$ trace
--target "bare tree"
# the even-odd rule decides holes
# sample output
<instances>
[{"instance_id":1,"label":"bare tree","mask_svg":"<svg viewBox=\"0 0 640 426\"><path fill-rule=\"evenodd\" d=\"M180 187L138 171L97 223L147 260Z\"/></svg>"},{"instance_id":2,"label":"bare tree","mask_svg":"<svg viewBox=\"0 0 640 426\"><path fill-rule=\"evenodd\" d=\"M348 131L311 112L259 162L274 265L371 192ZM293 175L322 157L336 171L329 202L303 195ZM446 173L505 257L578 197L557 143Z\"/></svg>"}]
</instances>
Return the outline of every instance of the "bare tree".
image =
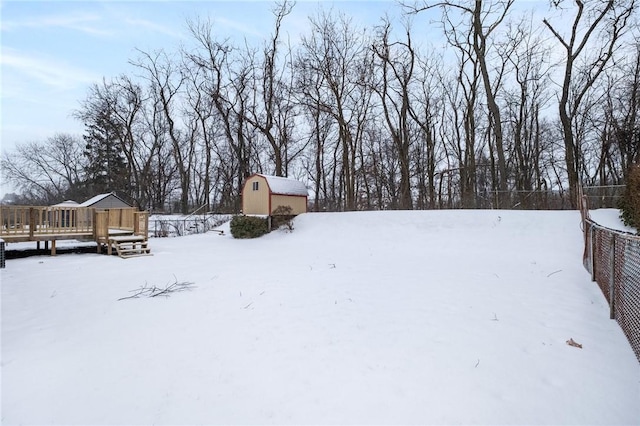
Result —
<instances>
[{"instance_id":1,"label":"bare tree","mask_svg":"<svg viewBox=\"0 0 640 426\"><path fill-rule=\"evenodd\" d=\"M445 148L447 152L447 163L440 175L440 192L442 198L442 191L443 179L447 180L447 196L449 203L454 202L459 197L459 203L449 204L448 207L458 207L473 208L477 207L478 188L477 179L477 163L478 152L482 150L479 146L480 121L477 113L481 95L479 88L480 82L480 70L478 62L470 43L471 33L467 32L447 31L446 36L449 44L454 47L457 58L457 67L452 75L440 75L440 82L444 86L446 107L442 111L442 123L440 127L441 138L446 141ZM444 18L451 28L455 26L449 15L445 13ZM453 179L456 173L459 177L457 184Z\"/></svg>"},{"instance_id":2,"label":"bare tree","mask_svg":"<svg viewBox=\"0 0 640 426\"><path fill-rule=\"evenodd\" d=\"M189 213L189 200L192 168L194 159L194 142L190 134L181 129L180 120L181 87L185 80L184 74L172 58L163 51L151 53L140 51L140 58L131 63L143 71L142 77L149 82L154 103L159 112L163 115L166 125L166 135L172 146L172 151L180 182L180 209L183 214Z\"/></svg>"},{"instance_id":3,"label":"bare tree","mask_svg":"<svg viewBox=\"0 0 640 426\"><path fill-rule=\"evenodd\" d=\"M198 208L206 207L207 212L211 207L212 177L213 172L212 168L214 160L213 154L214 150L214 139L219 136L217 115L211 99L201 87L206 83L206 78L203 74L202 69L194 66L190 61L186 60L183 66L185 75L186 97L184 111L187 121L187 127L194 142L194 166L192 170L192 188L195 202Z\"/></svg>"},{"instance_id":4,"label":"bare tree","mask_svg":"<svg viewBox=\"0 0 640 426\"><path fill-rule=\"evenodd\" d=\"M338 202L347 210L355 210L357 205L356 194L357 166L359 147L365 132L367 114L370 110L371 96L370 85L366 82L372 75L372 56L367 46L365 35L358 33L349 19L343 15L336 17L329 14L322 14L310 19L311 34L302 38L300 53L296 61L297 69L321 86L314 85L313 90L305 90L304 85L297 85L303 91L305 107L309 108L315 105L323 112L331 116L336 126L338 143L332 147L332 156L337 166L329 180L329 186L337 189Z\"/></svg>"},{"instance_id":5,"label":"bare tree","mask_svg":"<svg viewBox=\"0 0 640 426\"><path fill-rule=\"evenodd\" d=\"M502 195L507 191L507 170L503 136L501 111L497 101L497 90L502 73L492 78L489 63L489 51L491 47L491 37L501 25L515 0L504 0L486 3L478 0L471 7L468 2L456 2L452 1L438 2L422 2L417 5L405 6L410 12L414 13L435 8L441 8L446 19L442 21L447 32L461 31L454 26L450 26L451 21L447 15L449 9L453 9L468 17L469 23L470 44L473 50L481 76L487 104L490 127L495 145L495 153L497 157L497 166L498 188ZM449 35L449 40L453 39Z\"/></svg>"},{"instance_id":6,"label":"bare tree","mask_svg":"<svg viewBox=\"0 0 640 426\"><path fill-rule=\"evenodd\" d=\"M1 155L0 162L3 179L14 186L28 200L33 203L48 204L62 201L67 198L85 197L89 195L84 190L84 171L86 160L84 154L84 144L82 139L68 134L57 134L43 142L33 142L17 145L15 152Z\"/></svg>"},{"instance_id":7,"label":"bare tree","mask_svg":"<svg viewBox=\"0 0 640 426\"><path fill-rule=\"evenodd\" d=\"M108 81L104 79L100 84L93 84L89 89L80 109L75 112L75 116L88 125L101 117L112 131L112 137L118 151L124 155L126 171L122 178L127 180L126 188L119 188L127 193L139 207L146 208L149 200L147 188L150 183L144 180L149 176L148 170L151 165L151 157L155 147L147 151L144 141L147 128L143 115L145 107L149 100L145 93L144 88L125 74Z\"/></svg>"},{"instance_id":8,"label":"bare tree","mask_svg":"<svg viewBox=\"0 0 640 426\"><path fill-rule=\"evenodd\" d=\"M380 97L385 121L395 147L400 170L399 197L398 209L413 209L413 204L411 186L410 159L412 136L410 125L410 86L413 80L415 60L415 52L411 42L410 28L406 28L406 41L390 42L391 24L387 18L379 28L378 40L373 45L373 49L380 62L382 80L379 85L374 84L373 88Z\"/></svg>"},{"instance_id":9,"label":"bare tree","mask_svg":"<svg viewBox=\"0 0 640 426\"><path fill-rule=\"evenodd\" d=\"M539 34L534 33L532 29L532 21L530 16L525 16L514 24L510 23L501 43L501 55L510 64L509 81L511 90L505 88L506 114L509 138L512 142L511 157L515 187L520 195L518 205L527 207L532 205L531 191L545 189L549 187L542 174L541 165L545 148L542 143L541 134L541 112L548 104L550 97L549 89L551 65L549 59L550 54L548 45L544 43Z\"/></svg>"},{"instance_id":10,"label":"bare tree","mask_svg":"<svg viewBox=\"0 0 640 426\"><path fill-rule=\"evenodd\" d=\"M634 54L619 60L612 72L608 73L604 91L606 94L602 116L599 121L600 139L600 154L597 172L600 185L621 184L626 181L628 171L631 165L640 162L640 43L637 39L633 46L635 50Z\"/></svg>"},{"instance_id":11,"label":"bare tree","mask_svg":"<svg viewBox=\"0 0 640 426\"><path fill-rule=\"evenodd\" d=\"M288 151L290 143L290 133L289 120L294 117L288 117L293 108L291 91L284 79L286 68L279 64L281 37L281 28L284 18L291 13L294 4L286 0L276 5L273 12L275 17L274 32L264 49L261 63L254 66L252 75L253 97L253 102L246 110L246 120L265 137L270 147L276 176L285 176L289 159Z\"/></svg>"},{"instance_id":12,"label":"bare tree","mask_svg":"<svg viewBox=\"0 0 640 426\"><path fill-rule=\"evenodd\" d=\"M563 135L568 182L572 207L576 206L576 189L580 181L579 171L582 165L580 140L575 137L573 125L585 97L608 65L624 33L632 13L636 7L635 0L594 0L586 3L581 0L575 0L574 8L575 12L569 33L563 36L560 23L554 24L547 19L542 20L564 50L564 70L558 106ZM561 8L566 2L562 0L555 0L551 2L554 8ZM594 38L598 38L597 43L590 43ZM582 58L582 65L577 61Z\"/></svg>"},{"instance_id":13,"label":"bare tree","mask_svg":"<svg viewBox=\"0 0 640 426\"><path fill-rule=\"evenodd\" d=\"M239 193L245 180L253 170L259 169L259 150L254 146L257 142L247 120L251 97L251 86L255 52L247 46L247 51L241 51L232 46L226 41L219 41L214 37L211 23L206 21L189 22L189 29L197 44L196 50L186 54L189 61L202 72L203 83L199 86L206 94L216 111L224 144L216 142L214 148L220 164L225 170L220 170L219 177L232 180L223 184L220 196L221 204L235 211L240 210Z\"/></svg>"},{"instance_id":14,"label":"bare tree","mask_svg":"<svg viewBox=\"0 0 640 426\"><path fill-rule=\"evenodd\" d=\"M439 81L439 76L443 75L441 59L434 52L430 52L424 60L417 59L417 70L419 74L417 78L417 87L411 92L412 100L409 105L409 114L419 128L418 142L411 156L415 161L415 172L417 176L417 209L436 208L437 197L435 181L437 166L441 161L440 145L437 141L437 123L444 101L443 88Z\"/></svg>"},{"instance_id":15,"label":"bare tree","mask_svg":"<svg viewBox=\"0 0 640 426\"><path fill-rule=\"evenodd\" d=\"M306 55L299 51L294 61L292 74L294 78L292 86L297 95L296 101L300 106L308 132L306 145L308 148L304 155L303 165L313 186L313 192L315 199L313 206L314 212L329 208L328 203L333 203L333 193L328 182L328 176L331 175L331 169L336 169L336 164L327 161L327 155L333 140L337 140L337 136L333 137L335 126L330 114L323 107L326 94L324 90L325 84L324 75L308 65Z\"/></svg>"},{"instance_id":16,"label":"bare tree","mask_svg":"<svg viewBox=\"0 0 640 426\"><path fill-rule=\"evenodd\" d=\"M163 112L158 106L153 95L154 91L149 87L150 97L143 110L142 119L144 128L136 144L137 158L144 158L144 166L141 170L141 196L144 203L140 205L153 210L165 211L171 201L171 195L180 188L176 183L177 167L172 151L172 145L167 135L167 121Z\"/></svg>"}]
</instances>

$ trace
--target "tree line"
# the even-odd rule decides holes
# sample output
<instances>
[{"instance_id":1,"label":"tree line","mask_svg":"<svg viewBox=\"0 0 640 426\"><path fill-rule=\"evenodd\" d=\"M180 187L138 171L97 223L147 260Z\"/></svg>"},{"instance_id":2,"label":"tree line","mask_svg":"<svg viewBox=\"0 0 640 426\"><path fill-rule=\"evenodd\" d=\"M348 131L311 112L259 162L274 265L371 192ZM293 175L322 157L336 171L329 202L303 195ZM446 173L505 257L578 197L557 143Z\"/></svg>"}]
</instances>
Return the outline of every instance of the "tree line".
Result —
<instances>
[{"instance_id":1,"label":"tree line","mask_svg":"<svg viewBox=\"0 0 640 426\"><path fill-rule=\"evenodd\" d=\"M130 198L139 207L155 211L176 210L185 213L203 205L210 211L239 212L239 195L245 178L256 172L296 178L307 183L313 210L475 208L487 205L505 208L526 202L532 191L557 191L574 206L576 185L615 185L624 183L630 166L640 161L640 47L635 0L550 1L546 17L514 8L514 0L425 2L399 5L405 14L399 24L384 16L374 28L359 28L346 13L320 10L308 18L309 28L295 45L283 34L283 24L296 5L288 0L273 5L272 33L260 46L240 45L216 36L214 23L204 18L186 22L192 42L175 51L138 51L133 72L93 83L75 116L86 126L82 137L57 133L47 140L22 144L1 158L3 176L19 190L26 202L41 204L83 198L112 190ZM426 25L436 26L446 42L446 48L417 42ZM419 20L423 13L439 11L437 23Z\"/></svg>"}]
</instances>

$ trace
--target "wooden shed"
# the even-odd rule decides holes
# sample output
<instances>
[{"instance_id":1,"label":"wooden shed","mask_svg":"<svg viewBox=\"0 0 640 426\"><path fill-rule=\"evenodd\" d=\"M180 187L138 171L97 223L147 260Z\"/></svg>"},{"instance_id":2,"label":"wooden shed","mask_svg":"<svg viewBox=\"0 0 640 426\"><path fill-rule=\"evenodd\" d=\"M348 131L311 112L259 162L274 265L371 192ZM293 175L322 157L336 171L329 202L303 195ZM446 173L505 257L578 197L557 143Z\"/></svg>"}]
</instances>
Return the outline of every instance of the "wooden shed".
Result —
<instances>
[{"instance_id":1,"label":"wooden shed","mask_svg":"<svg viewBox=\"0 0 640 426\"><path fill-rule=\"evenodd\" d=\"M297 214L306 213L308 192L306 186L300 181L288 178L258 174L252 174L245 182L242 192L242 213L248 215L270 215L280 206L289 206L292 210L292 214L297 215Z\"/></svg>"},{"instance_id":2,"label":"wooden shed","mask_svg":"<svg viewBox=\"0 0 640 426\"><path fill-rule=\"evenodd\" d=\"M125 202L122 198L118 197L114 192L97 195L82 203L77 207L89 207L101 210L116 208L127 208L132 207L129 203Z\"/></svg>"}]
</instances>

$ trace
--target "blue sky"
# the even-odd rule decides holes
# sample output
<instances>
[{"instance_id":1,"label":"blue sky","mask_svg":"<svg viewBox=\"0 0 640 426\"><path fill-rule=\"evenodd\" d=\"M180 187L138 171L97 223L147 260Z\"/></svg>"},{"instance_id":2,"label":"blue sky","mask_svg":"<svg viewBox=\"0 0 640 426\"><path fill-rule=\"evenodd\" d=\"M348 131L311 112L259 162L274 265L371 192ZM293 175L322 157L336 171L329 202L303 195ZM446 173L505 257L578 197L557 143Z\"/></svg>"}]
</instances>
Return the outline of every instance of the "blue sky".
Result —
<instances>
[{"instance_id":1,"label":"blue sky","mask_svg":"<svg viewBox=\"0 0 640 426\"><path fill-rule=\"evenodd\" d=\"M4 0L0 3L1 25L1 129L2 151L12 151L17 143L43 140L58 133L82 134L82 124L70 116L84 98L91 83L133 71L128 61L136 58L136 49L151 51L163 48L175 53L181 44L189 41L186 28L186 20L200 17L212 19L217 33L224 37L247 39L251 45L257 45L270 34L273 21L271 11L275 3L268 1L64 1L51 0L45 1ZM339 9L353 17L355 22L369 26L375 24L387 12L393 15L400 15L396 2L390 1L302 1L297 3L292 14L285 21L287 32L293 39L305 32L309 16L321 7Z\"/></svg>"}]
</instances>

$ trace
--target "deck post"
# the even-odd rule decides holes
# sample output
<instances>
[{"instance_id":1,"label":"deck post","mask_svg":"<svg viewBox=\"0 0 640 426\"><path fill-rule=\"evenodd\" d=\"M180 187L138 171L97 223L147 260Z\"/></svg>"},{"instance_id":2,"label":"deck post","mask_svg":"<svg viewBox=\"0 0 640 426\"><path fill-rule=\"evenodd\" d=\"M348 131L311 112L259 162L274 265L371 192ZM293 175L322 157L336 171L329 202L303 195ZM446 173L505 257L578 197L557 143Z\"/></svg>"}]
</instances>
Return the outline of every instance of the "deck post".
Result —
<instances>
[{"instance_id":1,"label":"deck post","mask_svg":"<svg viewBox=\"0 0 640 426\"><path fill-rule=\"evenodd\" d=\"M29 212L29 238L33 238L35 230L36 224L36 216L34 207L30 207Z\"/></svg>"},{"instance_id":2,"label":"deck post","mask_svg":"<svg viewBox=\"0 0 640 426\"><path fill-rule=\"evenodd\" d=\"M51 249L51 256L56 256L56 240L54 239L52 240Z\"/></svg>"},{"instance_id":3,"label":"deck post","mask_svg":"<svg viewBox=\"0 0 640 426\"><path fill-rule=\"evenodd\" d=\"M95 240L99 243L97 229L97 213L95 208L93 209L92 210L92 215L93 231L93 235Z\"/></svg>"},{"instance_id":4,"label":"deck post","mask_svg":"<svg viewBox=\"0 0 640 426\"><path fill-rule=\"evenodd\" d=\"M134 215L134 219L133 224L134 228L133 233L134 231L134 235L139 235L140 231L140 212L136 211L132 214Z\"/></svg>"}]
</instances>

